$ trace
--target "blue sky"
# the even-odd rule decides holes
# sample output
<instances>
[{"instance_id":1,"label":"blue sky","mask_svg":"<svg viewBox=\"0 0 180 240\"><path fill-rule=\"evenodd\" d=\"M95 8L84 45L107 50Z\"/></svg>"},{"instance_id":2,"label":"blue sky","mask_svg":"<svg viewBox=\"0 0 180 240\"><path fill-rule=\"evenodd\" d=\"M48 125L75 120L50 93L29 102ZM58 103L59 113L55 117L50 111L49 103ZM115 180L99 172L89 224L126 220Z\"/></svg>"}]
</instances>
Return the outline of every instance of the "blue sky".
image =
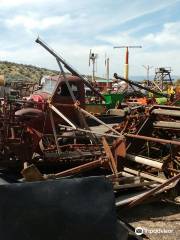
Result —
<instances>
[{"instance_id":1,"label":"blue sky","mask_svg":"<svg viewBox=\"0 0 180 240\"><path fill-rule=\"evenodd\" d=\"M159 67L172 67L174 75L180 75L180 0L80 0L0 0L0 60L14 61L54 69L58 69L55 59L51 56L39 45L34 42L38 35L60 54L80 72L84 74L92 72L88 65L88 56L90 47L96 54L98 52L97 75L101 76L105 75L104 57L106 52L110 59L110 71L111 75L116 72L123 76L123 68L125 51L122 49L112 49L116 45L142 45L142 49L130 49L130 76L137 75L145 75L146 73L142 65L149 65L154 67L149 74L154 75L154 68Z\"/></svg>"}]
</instances>

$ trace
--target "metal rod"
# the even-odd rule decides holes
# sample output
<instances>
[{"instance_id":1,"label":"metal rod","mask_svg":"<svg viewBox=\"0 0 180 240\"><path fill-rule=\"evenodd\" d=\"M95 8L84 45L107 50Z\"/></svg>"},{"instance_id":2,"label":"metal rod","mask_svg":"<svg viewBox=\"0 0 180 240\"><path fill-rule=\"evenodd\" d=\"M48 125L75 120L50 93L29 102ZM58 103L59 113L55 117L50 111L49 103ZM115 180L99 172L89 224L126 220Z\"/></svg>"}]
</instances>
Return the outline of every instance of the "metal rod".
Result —
<instances>
[{"instance_id":1,"label":"metal rod","mask_svg":"<svg viewBox=\"0 0 180 240\"><path fill-rule=\"evenodd\" d=\"M141 135L127 134L125 134L126 137L140 139L144 140L157 142L167 144L176 145L180 145L180 142L179 141L169 140L157 138L150 137Z\"/></svg>"},{"instance_id":2,"label":"metal rod","mask_svg":"<svg viewBox=\"0 0 180 240\"><path fill-rule=\"evenodd\" d=\"M50 104L49 103L49 107L55 112L62 118L71 126L74 128L72 129L76 129L76 127L67 117L66 118L64 114L60 112L57 108Z\"/></svg>"},{"instance_id":3,"label":"metal rod","mask_svg":"<svg viewBox=\"0 0 180 240\"><path fill-rule=\"evenodd\" d=\"M59 156L61 152L59 148L58 140L56 130L54 121L53 116L51 108L49 112L50 116L50 119L53 131L54 138L55 140L56 146L58 153Z\"/></svg>"},{"instance_id":4,"label":"metal rod","mask_svg":"<svg viewBox=\"0 0 180 240\"><path fill-rule=\"evenodd\" d=\"M121 137L123 137L119 132L109 126L99 119L97 118L96 117L85 110L81 108L78 106L76 106L78 109L86 115L97 121L99 123L100 123L105 126L113 132L120 136Z\"/></svg>"},{"instance_id":5,"label":"metal rod","mask_svg":"<svg viewBox=\"0 0 180 240\"><path fill-rule=\"evenodd\" d=\"M62 172L55 174L52 175L57 178L62 177L64 177L70 175L79 173L83 171L86 171L93 168L100 166L106 162L108 162L108 160L104 160L100 159L93 161L79 166L77 167L71 168L73 169L66 170Z\"/></svg>"},{"instance_id":6,"label":"metal rod","mask_svg":"<svg viewBox=\"0 0 180 240\"><path fill-rule=\"evenodd\" d=\"M148 198L157 192L165 187L171 183L176 181L180 179L180 172L179 174L169 179L160 185L154 188L141 196L133 201L128 205L128 207L132 207L140 203Z\"/></svg>"},{"instance_id":7,"label":"metal rod","mask_svg":"<svg viewBox=\"0 0 180 240\"><path fill-rule=\"evenodd\" d=\"M141 48L143 47L139 45L135 46L137 45L133 46L134 45L130 46L132 45L128 46L114 46L114 48L128 48L126 47L131 48Z\"/></svg>"},{"instance_id":8,"label":"metal rod","mask_svg":"<svg viewBox=\"0 0 180 240\"><path fill-rule=\"evenodd\" d=\"M126 167L123 168L124 171L129 173L132 174L142 177L146 179L147 179L158 182L159 183L164 183L165 181L165 180L155 176L141 172L140 172L136 170L131 169Z\"/></svg>"},{"instance_id":9,"label":"metal rod","mask_svg":"<svg viewBox=\"0 0 180 240\"><path fill-rule=\"evenodd\" d=\"M90 133L102 136L112 137L117 138L121 137L119 135L115 135L111 134L101 133L94 131L83 129L77 127L76 129L75 129L72 127L66 125L58 124L60 127L68 128L76 130L77 131Z\"/></svg>"}]
</instances>

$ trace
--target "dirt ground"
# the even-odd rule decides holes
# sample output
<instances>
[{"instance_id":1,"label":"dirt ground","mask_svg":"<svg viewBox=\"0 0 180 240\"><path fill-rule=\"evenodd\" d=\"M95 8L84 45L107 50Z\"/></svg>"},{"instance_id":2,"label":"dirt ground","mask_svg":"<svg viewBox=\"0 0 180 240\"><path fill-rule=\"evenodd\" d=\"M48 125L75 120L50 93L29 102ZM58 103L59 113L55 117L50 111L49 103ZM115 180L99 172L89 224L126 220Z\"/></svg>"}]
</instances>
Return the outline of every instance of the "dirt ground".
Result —
<instances>
[{"instance_id":1,"label":"dirt ground","mask_svg":"<svg viewBox=\"0 0 180 240\"><path fill-rule=\"evenodd\" d=\"M157 201L159 202L155 202L141 205L128 210L129 209L123 209L119 210L118 214L122 220L126 221L134 227L136 228L138 227L142 228L145 234L149 239L154 240L180 240L180 205L175 204L171 203L163 202Z\"/></svg>"}]
</instances>

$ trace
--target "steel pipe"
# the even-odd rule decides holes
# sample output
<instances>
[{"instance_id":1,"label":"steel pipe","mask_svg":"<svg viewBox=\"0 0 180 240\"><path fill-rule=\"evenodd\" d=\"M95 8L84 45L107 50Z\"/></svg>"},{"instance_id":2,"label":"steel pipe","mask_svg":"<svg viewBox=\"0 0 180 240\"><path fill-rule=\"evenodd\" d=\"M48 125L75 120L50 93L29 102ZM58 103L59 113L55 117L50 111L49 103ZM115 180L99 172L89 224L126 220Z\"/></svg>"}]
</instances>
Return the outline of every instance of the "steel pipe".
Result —
<instances>
[{"instance_id":1,"label":"steel pipe","mask_svg":"<svg viewBox=\"0 0 180 240\"><path fill-rule=\"evenodd\" d=\"M146 165L152 167L160 169L162 169L163 165L163 163L158 162L154 160L149 159L142 157L129 154L126 154L126 157L127 159L132 161L135 162Z\"/></svg>"},{"instance_id":2,"label":"steel pipe","mask_svg":"<svg viewBox=\"0 0 180 240\"><path fill-rule=\"evenodd\" d=\"M155 181L159 183L164 183L165 181L165 179L160 178L146 173L140 172L136 170L131 169L126 167L123 168L124 171L134 175L142 177L149 180Z\"/></svg>"}]
</instances>

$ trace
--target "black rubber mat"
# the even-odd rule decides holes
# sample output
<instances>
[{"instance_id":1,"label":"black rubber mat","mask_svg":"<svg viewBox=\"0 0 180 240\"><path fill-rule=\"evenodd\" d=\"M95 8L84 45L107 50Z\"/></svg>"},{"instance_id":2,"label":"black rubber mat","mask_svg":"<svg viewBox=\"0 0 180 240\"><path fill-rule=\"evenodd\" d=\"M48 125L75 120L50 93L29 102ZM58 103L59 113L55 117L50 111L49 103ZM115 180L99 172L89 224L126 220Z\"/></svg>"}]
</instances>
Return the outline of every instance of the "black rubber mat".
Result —
<instances>
[{"instance_id":1,"label":"black rubber mat","mask_svg":"<svg viewBox=\"0 0 180 240\"><path fill-rule=\"evenodd\" d=\"M5 185L0 185L0 239L5 240L51 240L107 240L113 240L117 239L117 222L114 204L114 197L111 184L108 181L101 177L91 177L87 178L69 179L54 180L41 182L27 183L21 183Z\"/></svg>"}]
</instances>

